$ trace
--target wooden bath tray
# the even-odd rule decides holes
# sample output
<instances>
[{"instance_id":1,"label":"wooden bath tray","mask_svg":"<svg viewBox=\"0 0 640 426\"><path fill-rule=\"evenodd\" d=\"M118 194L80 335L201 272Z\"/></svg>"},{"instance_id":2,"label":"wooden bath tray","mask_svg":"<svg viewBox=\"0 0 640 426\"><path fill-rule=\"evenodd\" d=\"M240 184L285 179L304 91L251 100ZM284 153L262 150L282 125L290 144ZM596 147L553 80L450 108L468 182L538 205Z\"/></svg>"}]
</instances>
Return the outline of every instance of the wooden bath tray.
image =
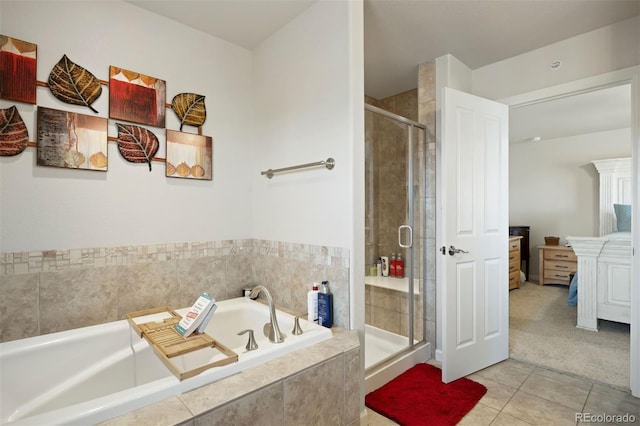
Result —
<instances>
[{"instance_id":1,"label":"wooden bath tray","mask_svg":"<svg viewBox=\"0 0 640 426\"><path fill-rule=\"evenodd\" d=\"M206 333L199 334L194 333L185 338L175 330L175 326L179 323L182 317L170 307L166 306L128 313L127 318L131 326L138 336L147 340L163 363L181 380L195 376L208 369L229 364L238 361L238 356L235 352L214 339ZM183 370L171 359L189 353L206 348L213 348L225 357L188 370ZM141 317L153 315L160 315L164 314L163 318L154 321L138 323L134 319Z\"/></svg>"}]
</instances>

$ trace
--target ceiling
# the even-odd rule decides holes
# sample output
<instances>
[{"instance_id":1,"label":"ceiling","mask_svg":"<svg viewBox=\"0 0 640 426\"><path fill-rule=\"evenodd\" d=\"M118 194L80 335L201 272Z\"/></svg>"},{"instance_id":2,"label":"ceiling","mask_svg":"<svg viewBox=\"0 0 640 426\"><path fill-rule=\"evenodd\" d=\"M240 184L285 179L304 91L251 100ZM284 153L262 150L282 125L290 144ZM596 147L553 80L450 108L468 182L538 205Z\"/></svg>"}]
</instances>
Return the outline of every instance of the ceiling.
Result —
<instances>
[{"instance_id":1,"label":"ceiling","mask_svg":"<svg viewBox=\"0 0 640 426\"><path fill-rule=\"evenodd\" d=\"M640 0L364 0L364 38L365 94L379 99L413 89L417 86L417 65L449 53L474 69L639 15ZM326 0L125 0L132 4L251 50L317 1L336 1ZM536 136L555 138L579 133L578 123L593 128L599 122L606 127L625 119L610 114L622 104L629 108L630 100L620 89L538 104L512 111L512 140L522 140ZM566 111L573 111L580 119L560 118ZM546 126L545 116L556 119L554 126ZM617 106L603 112L604 103ZM606 121L596 119L607 117Z\"/></svg>"},{"instance_id":2,"label":"ceiling","mask_svg":"<svg viewBox=\"0 0 640 426\"><path fill-rule=\"evenodd\" d=\"M417 84L417 66L447 53L451 54L473 69L623 20L640 14L640 0L364 0L365 78L365 94L379 99L415 88ZM246 48L252 49L317 1L336 1L328 0L127 0L132 4Z\"/></svg>"},{"instance_id":3,"label":"ceiling","mask_svg":"<svg viewBox=\"0 0 640 426\"><path fill-rule=\"evenodd\" d=\"M540 138L546 140L631 127L631 89L629 84L619 86L612 87L538 103L516 108L511 108L509 112L510 143L533 142L532 138Z\"/></svg>"}]
</instances>

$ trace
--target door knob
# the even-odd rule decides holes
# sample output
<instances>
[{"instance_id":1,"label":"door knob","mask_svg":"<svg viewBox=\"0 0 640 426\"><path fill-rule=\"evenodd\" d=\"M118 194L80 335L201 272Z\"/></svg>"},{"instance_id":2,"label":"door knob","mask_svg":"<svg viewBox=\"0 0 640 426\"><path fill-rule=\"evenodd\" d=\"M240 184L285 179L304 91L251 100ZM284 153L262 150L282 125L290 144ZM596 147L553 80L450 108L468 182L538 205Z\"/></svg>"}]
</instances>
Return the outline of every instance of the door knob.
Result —
<instances>
[{"instance_id":1,"label":"door knob","mask_svg":"<svg viewBox=\"0 0 640 426\"><path fill-rule=\"evenodd\" d=\"M449 248L449 255L453 256L454 254L459 253L469 253L469 252L464 250L455 248L455 246L451 245Z\"/></svg>"}]
</instances>

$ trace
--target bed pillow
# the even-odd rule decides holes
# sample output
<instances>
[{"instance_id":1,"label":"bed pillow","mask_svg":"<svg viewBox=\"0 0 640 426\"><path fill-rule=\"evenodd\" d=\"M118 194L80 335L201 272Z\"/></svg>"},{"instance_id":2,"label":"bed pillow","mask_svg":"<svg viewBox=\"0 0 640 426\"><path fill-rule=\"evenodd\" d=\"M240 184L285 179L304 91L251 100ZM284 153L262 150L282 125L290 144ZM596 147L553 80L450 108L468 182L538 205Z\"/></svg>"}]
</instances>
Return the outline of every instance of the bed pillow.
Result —
<instances>
[{"instance_id":1,"label":"bed pillow","mask_svg":"<svg viewBox=\"0 0 640 426\"><path fill-rule=\"evenodd\" d=\"M632 206L628 204L614 204L614 209L616 217L617 223L617 231L622 232L631 232L631 214Z\"/></svg>"}]
</instances>

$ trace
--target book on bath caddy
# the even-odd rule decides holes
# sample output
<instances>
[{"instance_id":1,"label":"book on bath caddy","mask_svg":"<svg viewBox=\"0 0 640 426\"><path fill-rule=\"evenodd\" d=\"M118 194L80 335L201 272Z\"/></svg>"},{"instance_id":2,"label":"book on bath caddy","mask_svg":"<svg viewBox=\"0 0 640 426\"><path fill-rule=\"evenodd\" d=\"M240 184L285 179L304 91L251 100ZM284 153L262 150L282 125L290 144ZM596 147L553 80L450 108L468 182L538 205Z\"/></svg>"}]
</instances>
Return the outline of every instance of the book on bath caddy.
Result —
<instances>
[{"instance_id":1,"label":"book on bath caddy","mask_svg":"<svg viewBox=\"0 0 640 426\"><path fill-rule=\"evenodd\" d=\"M215 303L215 299L206 293L203 293L175 327L176 331L183 336L187 337L197 330L198 333L203 333L217 307Z\"/></svg>"}]
</instances>

